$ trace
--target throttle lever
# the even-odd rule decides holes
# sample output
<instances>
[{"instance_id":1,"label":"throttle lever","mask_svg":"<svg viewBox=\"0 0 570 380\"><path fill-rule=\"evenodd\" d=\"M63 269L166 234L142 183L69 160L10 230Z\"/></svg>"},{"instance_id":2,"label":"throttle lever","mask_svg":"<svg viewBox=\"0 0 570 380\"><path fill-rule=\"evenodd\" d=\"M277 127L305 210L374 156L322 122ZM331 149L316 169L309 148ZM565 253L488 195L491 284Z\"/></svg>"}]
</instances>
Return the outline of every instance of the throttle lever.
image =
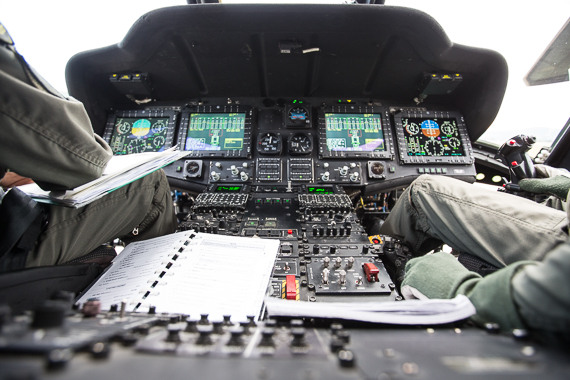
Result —
<instances>
[{"instance_id":1,"label":"throttle lever","mask_svg":"<svg viewBox=\"0 0 570 380\"><path fill-rule=\"evenodd\" d=\"M527 153L536 141L535 137L521 134L513 137L505 142L498 150L497 157L509 168L511 180L511 183L516 184L522 179L536 177L536 172L531 158Z\"/></svg>"}]
</instances>

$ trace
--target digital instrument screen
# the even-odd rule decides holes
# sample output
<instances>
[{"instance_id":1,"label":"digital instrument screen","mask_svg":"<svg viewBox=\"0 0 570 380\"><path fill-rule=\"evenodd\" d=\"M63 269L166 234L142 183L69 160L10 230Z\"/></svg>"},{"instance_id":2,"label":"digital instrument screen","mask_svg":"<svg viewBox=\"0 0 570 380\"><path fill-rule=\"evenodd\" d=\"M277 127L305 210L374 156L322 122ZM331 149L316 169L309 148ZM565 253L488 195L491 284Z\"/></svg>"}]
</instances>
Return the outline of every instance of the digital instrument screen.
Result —
<instances>
[{"instance_id":1,"label":"digital instrument screen","mask_svg":"<svg viewBox=\"0 0 570 380\"><path fill-rule=\"evenodd\" d=\"M244 149L245 113L192 113L190 116L189 124L184 146L184 150L189 151L229 151Z\"/></svg>"},{"instance_id":2,"label":"digital instrument screen","mask_svg":"<svg viewBox=\"0 0 570 380\"><path fill-rule=\"evenodd\" d=\"M385 151L386 147L385 142L380 114L349 114L325 113L326 135L326 144L329 151L345 151L368 152Z\"/></svg>"},{"instance_id":3,"label":"digital instrument screen","mask_svg":"<svg viewBox=\"0 0 570 380\"><path fill-rule=\"evenodd\" d=\"M217 187L213 190L216 192L231 192L229 193L237 192L241 192L242 188L241 186L215 186Z\"/></svg>"},{"instance_id":4,"label":"digital instrument screen","mask_svg":"<svg viewBox=\"0 0 570 380\"><path fill-rule=\"evenodd\" d=\"M465 152L459 131L456 118L419 118L411 117L409 118L402 118L402 129L408 156L465 156Z\"/></svg>"},{"instance_id":5,"label":"digital instrument screen","mask_svg":"<svg viewBox=\"0 0 570 380\"><path fill-rule=\"evenodd\" d=\"M307 186L307 193L314 194L334 194L334 190L330 187L324 186L326 187L314 186Z\"/></svg>"},{"instance_id":6,"label":"digital instrument screen","mask_svg":"<svg viewBox=\"0 0 570 380\"><path fill-rule=\"evenodd\" d=\"M114 155L120 155L147 152L160 152L171 147L168 141L168 133L169 117L117 117L114 122L114 126L109 143Z\"/></svg>"}]
</instances>

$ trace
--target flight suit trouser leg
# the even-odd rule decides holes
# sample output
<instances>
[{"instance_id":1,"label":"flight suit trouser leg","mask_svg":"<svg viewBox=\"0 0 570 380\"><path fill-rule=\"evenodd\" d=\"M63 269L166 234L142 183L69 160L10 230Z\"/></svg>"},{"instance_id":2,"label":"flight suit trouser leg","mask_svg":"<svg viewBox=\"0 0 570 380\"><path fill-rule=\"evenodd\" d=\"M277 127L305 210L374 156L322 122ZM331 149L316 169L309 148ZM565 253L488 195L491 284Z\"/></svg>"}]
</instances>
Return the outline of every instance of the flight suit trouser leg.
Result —
<instances>
[{"instance_id":1,"label":"flight suit trouser leg","mask_svg":"<svg viewBox=\"0 0 570 380\"><path fill-rule=\"evenodd\" d=\"M421 175L404 191L380 230L381 233L397 237L405 241L416 254L424 254L444 242L456 250L474 255L497 267L501 267L520 260L542 260L546 253L568 238L566 213L514 195L499 192L451 178L442 176Z\"/></svg>"},{"instance_id":2,"label":"flight suit trouser leg","mask_svg":"<svg viewBox=\"0 0 570 380\"><path fill-rule=\"evenodd\" d=\"M70 208L52 205L48 206L48 222L47 227L38 239L34 250L27 255L26 267L63 264L86 254L103 244L118 238L127 242L147 239L175 232L177 224L167 179L163 171L159 170L116 190L93 202L79 209ZM133 234L136 229L137 233Z\"/></svg>"}]
</instances>

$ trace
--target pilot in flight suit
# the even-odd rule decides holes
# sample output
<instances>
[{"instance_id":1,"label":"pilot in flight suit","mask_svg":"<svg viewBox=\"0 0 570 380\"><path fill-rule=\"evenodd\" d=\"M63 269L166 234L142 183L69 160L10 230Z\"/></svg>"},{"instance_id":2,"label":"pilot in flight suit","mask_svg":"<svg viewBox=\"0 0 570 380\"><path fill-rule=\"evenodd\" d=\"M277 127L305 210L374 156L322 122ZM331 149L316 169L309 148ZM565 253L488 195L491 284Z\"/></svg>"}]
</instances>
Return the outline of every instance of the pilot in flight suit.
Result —
<instances>
[{"instance_id":1,"label":"pilot in flight suit","mask_svg":"<svg viewBox=\"0 0 570 380\"><path fill-rule=\"evenodd\" d=\"M407 262L401 290L405 298L452 298L459 294L466 294L478 311L472 319L478 324L497 323L503 331L522 328L570 336L570 240L568 234L568 214L521 197L495 191L447 177L423 175L414 181L402 194L380 230L381 233L401 238L412 250L417 257ZM483 277L466 269L452 254L441 252L423 255L443 242L457 251L471 254L499 268L496 272ZM554 177L559 186L558 196L566 200L570 183L569 177ZM537 182L551 179L521 180L521 187L527 186L531 191ZM543 173L549 168L541 167Z\"/></svg>"},{"instance_id":2,"label":"pilot in flight suit","mask_svg":"<svg viewBox=\"0 0 570 380\"><path fill-rule=\"evenodd\" d=\"M82 104L64 97L42 80L15 50L11 38L0 23L0 180L7 170L32 179L45 190L58 190L71 189L99 177L112 155L108 144L94 133L88 116ZM25 261L25 267L63 264L83 256L105 243L117 238L127 241L140 240L175 232L176 222L168 183L164 172L160 170L119 189L84 207L78 209L49 205L41 206L46 214L40 233ZM0 203L7 203L8 195L4 195ZM4 270L19 269L8 265Z\"/></svg>"}]
</instances>

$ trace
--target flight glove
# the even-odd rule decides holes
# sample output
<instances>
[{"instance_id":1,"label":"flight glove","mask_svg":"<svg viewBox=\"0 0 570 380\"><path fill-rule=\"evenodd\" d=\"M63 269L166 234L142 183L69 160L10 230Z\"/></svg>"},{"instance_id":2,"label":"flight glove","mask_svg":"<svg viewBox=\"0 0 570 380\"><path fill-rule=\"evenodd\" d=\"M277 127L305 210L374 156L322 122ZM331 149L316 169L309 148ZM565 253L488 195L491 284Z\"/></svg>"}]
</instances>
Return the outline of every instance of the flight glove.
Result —
<instances>
[{"instance_id":1,"label":"flight glove","mask_svg":"<svg viewBox=\"0 0 570 380\"><path fill-rule=\"evenodd\" d=\"M533 193L553 195L563 200L566 200L570 186L570 178L564 175L558 175L548 178L529 178L520 180L519 185L522 190Z\"/></svg>"}]
</instances>

